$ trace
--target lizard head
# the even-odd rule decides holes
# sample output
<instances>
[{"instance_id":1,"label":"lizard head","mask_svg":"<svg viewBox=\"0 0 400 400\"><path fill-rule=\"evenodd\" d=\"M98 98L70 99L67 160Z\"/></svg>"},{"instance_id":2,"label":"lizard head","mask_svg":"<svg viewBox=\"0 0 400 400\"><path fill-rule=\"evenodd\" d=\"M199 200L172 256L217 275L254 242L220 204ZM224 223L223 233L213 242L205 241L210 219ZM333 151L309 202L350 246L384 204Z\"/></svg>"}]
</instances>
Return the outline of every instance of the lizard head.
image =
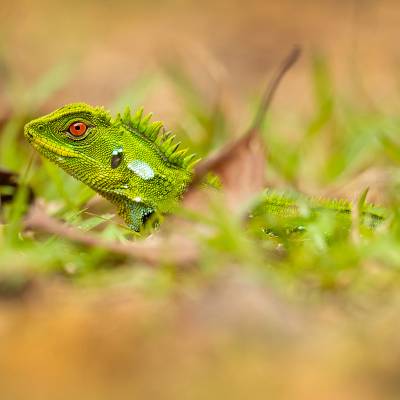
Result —
<instances>
[{"instance_id":1,"label":"lizard head","mask_svg":"<svg viewBox=\"0 0 400 400\"><path fill-rule=\"evenodd\" d=\"M113 145L118 140L119 134L118 130L113 129L110 114L101 107L93 107L83 103L71 103L49 114L34 120L25 125L24 132L26 138L39 153L57 164L67 172L96 189L101 185L105 165L109 164L108 160L112 151Z\"/></svg>"}]
</instances>

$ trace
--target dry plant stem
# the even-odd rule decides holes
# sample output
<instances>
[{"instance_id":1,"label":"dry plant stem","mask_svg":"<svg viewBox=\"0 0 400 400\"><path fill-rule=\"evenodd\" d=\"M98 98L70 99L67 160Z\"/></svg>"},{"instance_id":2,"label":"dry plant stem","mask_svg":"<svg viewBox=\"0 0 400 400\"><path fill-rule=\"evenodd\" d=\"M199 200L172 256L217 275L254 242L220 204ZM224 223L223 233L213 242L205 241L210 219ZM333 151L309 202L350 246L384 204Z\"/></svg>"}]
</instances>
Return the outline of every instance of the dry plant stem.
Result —
<instances>
[{"instance_id":1,"label":"dry plant stem","mask_svg":"<svg viewBox=\"0 0 400 400\"><path fill-rule=\"evenodd\" d=\"M199 183L202 179L209 171L213 171L217 169L226 162L226 161L236 149L250 142L253 137L258 134L261 125L272 101L277 88L285 74L294 64L298 59L301 53L301 49L296 46L291 51L287 57L283 61L280 67L273 78L270 82L262 98L260 105L253 122L247 132L240 138L227 145L220 151L205 160L198 165L195 171L195 176L188 190L188 191L192 190L195 185Z\"/></svg>"},{"instance_id":2,"label":"dry plant stem","mask_svg":"<svg viewBox=\"0 0 400 400\"><path fill-rule=\"evenodd\" d=\"M177 266L187 266L198 259L198 250L191 241L182 237L161 238L153 237L141 242L125 244L112 241L105 240L93 234L85 232L61 222L58 220L47 215L45 211L37 204L34 204L25 220L25 225L26 229L53 234L90 247L105 249L113 253L120 254L144 263L155 266L160 264L161 261L172 263Z\"/></svg>"}]
</instances>

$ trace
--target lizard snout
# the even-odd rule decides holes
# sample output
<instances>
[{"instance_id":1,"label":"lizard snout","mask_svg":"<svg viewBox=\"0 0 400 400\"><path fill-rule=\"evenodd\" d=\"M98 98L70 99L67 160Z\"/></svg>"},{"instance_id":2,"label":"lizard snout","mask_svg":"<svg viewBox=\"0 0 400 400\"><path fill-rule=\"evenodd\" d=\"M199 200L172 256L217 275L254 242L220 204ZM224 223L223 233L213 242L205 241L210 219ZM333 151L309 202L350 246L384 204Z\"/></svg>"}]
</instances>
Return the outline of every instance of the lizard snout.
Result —
<instances>
[{"instance_id":1,"label":"lizard snout","mask_svg":"<svg viewBox=\"0 0 400 400\"><path fill-rule=\"evenodd\" d=\"M29 123L24 126L24 135L28 140L29 141L33 140L34 136L30 123Z\"/></svg>"},{"instance_id":2,"label":"lizard snout","mask_svg":"<svg viewBox=\"0 0 400 400\"><path fill-rule=\"evenodd\" d=\"M37 134L44 131L44 125L41 123L39 123L39 124L34 121L27 123L24 127L24 136L30 141L34 139Z\"/></svg>"}]
</instances>

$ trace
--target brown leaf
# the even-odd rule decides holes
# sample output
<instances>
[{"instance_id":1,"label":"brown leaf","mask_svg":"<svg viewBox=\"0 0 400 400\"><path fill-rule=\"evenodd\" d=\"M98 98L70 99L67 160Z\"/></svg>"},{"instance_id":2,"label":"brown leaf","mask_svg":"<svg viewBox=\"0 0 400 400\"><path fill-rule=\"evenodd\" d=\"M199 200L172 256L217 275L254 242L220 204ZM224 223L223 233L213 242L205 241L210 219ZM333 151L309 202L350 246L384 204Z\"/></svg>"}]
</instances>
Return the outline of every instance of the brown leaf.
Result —
<instances>
[{"instance_id":1,"label":"brown leaf","mask_svg":"<svg viewBox=\"0 0 400 400\"><path fill-rule=\"evenodd\" d=\"M265 158L265 146L260 132L260 128L275 92L281 80L290 67L296 62L300 54L300 49L296 46L285 59L268 86L264 94L255 118L251 126L245 134L199 164L195 171L195 178L187 192L185 200L185 204L190 204L194 201L191 199L199 195L194 193L198 183L201 182L205 175L211 171L219 176L222 182L228 205L232 210L236 210L264 188L265 184L265 171L266 167Z\"/></svg>"}]
</instances>

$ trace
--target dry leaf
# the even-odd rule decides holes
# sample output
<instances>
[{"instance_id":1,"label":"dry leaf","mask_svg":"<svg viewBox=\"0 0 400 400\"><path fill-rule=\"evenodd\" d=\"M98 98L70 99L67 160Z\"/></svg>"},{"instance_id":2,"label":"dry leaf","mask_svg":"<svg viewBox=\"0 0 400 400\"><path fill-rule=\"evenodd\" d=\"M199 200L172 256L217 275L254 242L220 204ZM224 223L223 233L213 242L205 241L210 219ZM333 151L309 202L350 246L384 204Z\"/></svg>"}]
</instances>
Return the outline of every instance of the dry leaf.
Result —
<instances>
[{"instance_id":1,"label":"dry leaf","mask_svg":"<svg viewBox=\"0 0 400 400\"><path fill-rule=\"evenodd\" d=\"M230 208L234 211L250 200L265 187L265 171L266 167L265 154L265 148L260 129L262 123L268 110L279 83L288 69L296 62L300 54L300 49L296 46L285 59L270 83L265 92L255 118L250 128L245 135L229 144L214 155L199 163L195 171L195 178L186 195L185 204L193 204L193 198L199 195L192 192L198 190L196 184L200 182L207 173L211 171L218 175L223 185L223 190ZM196 203L200 203L198 199Z\"/></svg>"}]
</instances>

